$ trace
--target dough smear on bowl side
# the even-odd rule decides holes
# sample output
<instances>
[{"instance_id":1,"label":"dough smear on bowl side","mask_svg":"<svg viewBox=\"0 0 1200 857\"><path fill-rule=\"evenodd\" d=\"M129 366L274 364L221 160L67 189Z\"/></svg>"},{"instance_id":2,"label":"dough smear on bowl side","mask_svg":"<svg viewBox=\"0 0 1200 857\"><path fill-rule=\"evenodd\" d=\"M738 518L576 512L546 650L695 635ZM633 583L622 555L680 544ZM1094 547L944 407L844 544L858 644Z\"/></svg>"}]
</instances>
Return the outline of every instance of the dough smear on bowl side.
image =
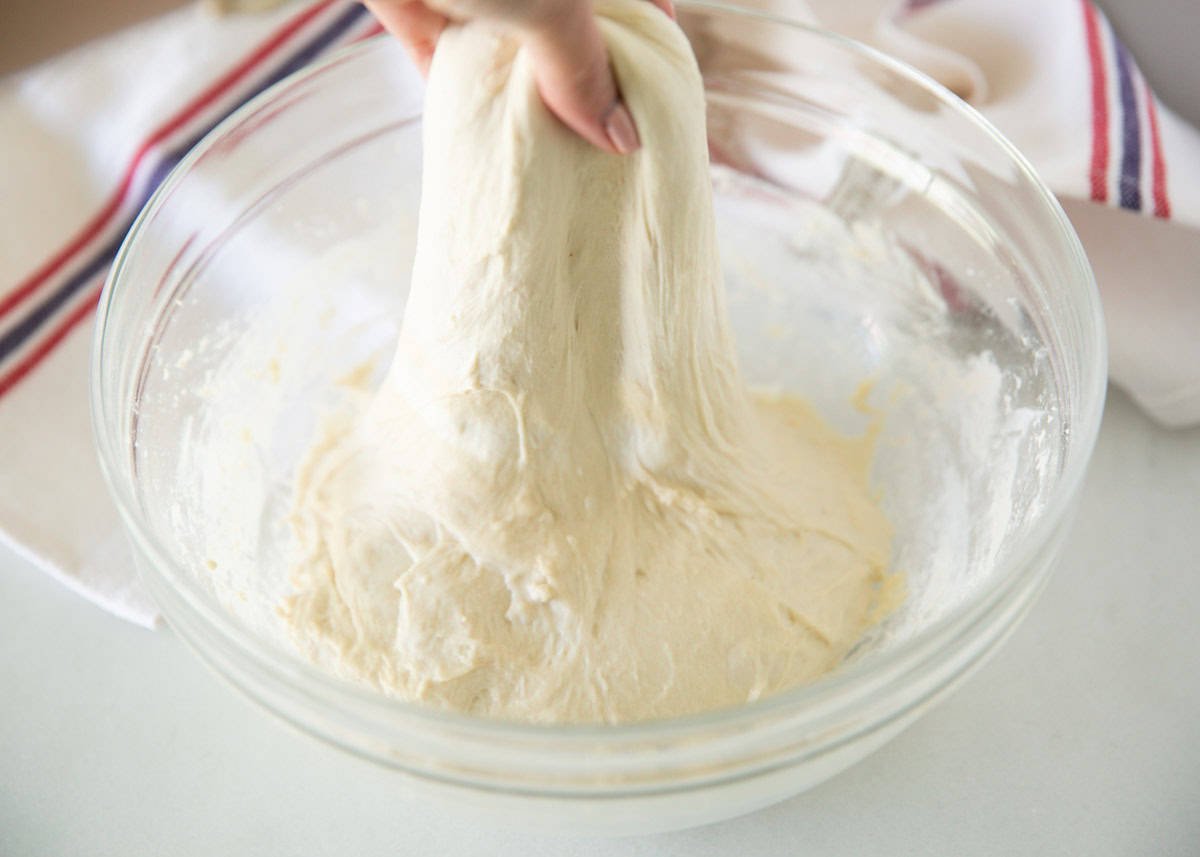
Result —
<instances>
[{"instance_id":1,"label":"dough smear on bowl side","mask_svg":"<svg viewBox=\"0 0 1200 857\"><path fill-rule=\"evenodd\" d=\"M298 471L293 518L299 549L285 615L295 642L316 664L395 696L480 715L535 722L617 722L679 715L743 703L812 679L833 668L885 609L891 530L867 483L873 440L841 437L801 402L748 394L739 372L726 316L709 181L702 80L680 29L645 0L596 3L615 71L644 147L624 158L594 149L558 124L537 96L529 60L507 37L482 24L454 27L443 34L432 66L426 102L423 195L411 292L392 367L381 388L330 420Z\"/></svg>"}]
</instances>

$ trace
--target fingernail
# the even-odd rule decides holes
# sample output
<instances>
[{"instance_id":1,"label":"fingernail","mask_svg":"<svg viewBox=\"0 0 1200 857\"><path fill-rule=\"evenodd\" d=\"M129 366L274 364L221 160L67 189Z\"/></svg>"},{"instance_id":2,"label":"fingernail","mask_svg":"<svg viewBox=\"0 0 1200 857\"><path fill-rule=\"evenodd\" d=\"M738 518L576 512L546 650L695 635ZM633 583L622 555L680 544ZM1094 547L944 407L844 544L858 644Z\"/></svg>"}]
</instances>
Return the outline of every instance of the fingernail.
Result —
<instances>
[{"instance_id":1,"label":"fingernail","mask_svg":"<svg viewBox=\"0 0 1200 857\"><path fill-rule=\"evenodd\" d=\"M609 112L604 124L606 134L615 149L621 154L628 154L637 150L641 144L631 116L624 104L617 102Z\"/></svg>"}]
</instances>

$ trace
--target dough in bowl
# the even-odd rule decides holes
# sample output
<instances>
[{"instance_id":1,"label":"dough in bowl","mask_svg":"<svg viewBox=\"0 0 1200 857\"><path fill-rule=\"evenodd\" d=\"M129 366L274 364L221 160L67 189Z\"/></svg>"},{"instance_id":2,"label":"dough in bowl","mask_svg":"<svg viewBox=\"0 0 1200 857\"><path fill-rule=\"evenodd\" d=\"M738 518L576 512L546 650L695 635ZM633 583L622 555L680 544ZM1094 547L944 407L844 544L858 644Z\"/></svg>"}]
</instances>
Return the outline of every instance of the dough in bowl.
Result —
<instances>
[{"instance_id":1,"label":"dough in bowl","mask_svg":"<svg viewBox=\"0 0 1200 857\"><path fill-rule=\"evenodd\" d=\"M426 102L423 195L411 293L392 367L382 387L331 417L298 471L293 522L299 545L286 615L295 643L316 663L389 694L474 714L532 722L616 722L667 717L740 704L812 679L835 667L889 605L890 528L867 483L873 439L842 437L799 401L750 394L741 378L728 325L715 234L700 75L685 36L665 15L645 0L602 0L596 7L622 93L638 125L643 148L630 156L607 155L566 131L540 102L528 58L507 35L478 22L444 32L431 68Z\"/></svg>"}]
</instances>

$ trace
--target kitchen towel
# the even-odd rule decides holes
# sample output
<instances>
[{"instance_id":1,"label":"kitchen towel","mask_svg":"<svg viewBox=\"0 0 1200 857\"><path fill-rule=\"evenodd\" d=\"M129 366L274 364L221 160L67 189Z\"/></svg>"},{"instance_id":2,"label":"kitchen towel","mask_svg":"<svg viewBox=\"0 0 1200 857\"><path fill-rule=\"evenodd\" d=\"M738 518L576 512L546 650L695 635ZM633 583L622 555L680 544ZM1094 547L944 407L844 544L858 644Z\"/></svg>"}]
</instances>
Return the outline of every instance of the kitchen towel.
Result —
<instances>
[{"instance_id":1,"label":"kitchen towel","mask_svg":"<svg viewBox=\"0 0 1200 857\"><path fill-rule=\"evenodd\" d=\"M1109 335L1110 375L1151 416L1170 427L1200 423L1200 248L1200 133L1159 103L1131 55L1100 11L1088 0L815 0L803 4L781 0L740 0L765 14L781 11L853 37L918 68L971 103L1023 152L1061 201L1088 252L1102 297ZM736 29L714 35L710 65L725 50L741 70L763 55L777 74L795 60L786 44L739 43Z\"/></svg>"},{"instance_id":2,"label":"kitchen towel","mask_svg":"<svg viewBox=\"0 0 1200 857\"><path fill-rule=\"evenodd\" d=\"M222 16L203 3L191 5L0 81L0 121L5 165L0 178L0 358L0 537L54 577L118 616L148 627L156 622L157 608L141 589L93 450L90 429L88 370L95 305L111 259L136 214L162 178L205 133L236 108L283 77L346 45L381 31L365 8L348 0L326 0L314 3L292 3L266 13Z\"/></svg>"},{"instance_id":3,"label":"kitchen towel","mask_svg":"<svg viewBox=\"0 0 1200 857\"><path fill-rule=\"evenodd\" d=\"M263 13L219 17L206 4L187 7L0 80L0 129L5 162L0 181L4 225L0 232L0 537L65 584L117 615L148 627L156 622L157 609L140 588L93 452L88 411L88 365L95 303L112 255L151 190L194 143L231 111L287 74L341 47L380 31L364 8L348 0L290 3ZM974 104L1021 148L1059 196L1085 242L1099 281L1109 325L1112 375L1154 417L1173 426L1200 421L1200 149L1200 135L1159 103L1104 17L1086 0L855 0L744 0L742 4L842 31L916 66Z\"/></svg>"}]
</instances>

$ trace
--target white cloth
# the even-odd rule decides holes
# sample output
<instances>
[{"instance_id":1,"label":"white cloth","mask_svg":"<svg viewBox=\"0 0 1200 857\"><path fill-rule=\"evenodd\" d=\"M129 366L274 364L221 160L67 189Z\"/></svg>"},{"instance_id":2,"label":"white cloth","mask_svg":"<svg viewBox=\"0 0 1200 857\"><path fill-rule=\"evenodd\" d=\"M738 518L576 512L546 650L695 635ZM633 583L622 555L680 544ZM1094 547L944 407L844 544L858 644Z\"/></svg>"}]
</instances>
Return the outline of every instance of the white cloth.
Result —
<instances>
[{"instance_id":1,"label":"white cloth","mask_svg":"<svg viewBox=\"0 0 1200 857\"><path fill-rule=\"evenodd\" d=\"M117 615L150 626L157 612L138 585L91 447L87 372L93 305L110 253L150 188L188 142L275 77L378 29L361 7L347 0L292 3L266 14L218 18L198 6L188 7L0 81L0 129L5 165L0 178L0 360L0 536L65 583ZM742 0L745 4L841 30L911 63L967 98L1022 150L1060 197L1085 242L1099 281L1109 326L1112 376L1155 418L1175 426L1200 421L1200 187L1200 134L1153 100L1136 67L1089 0L855 0Z\"/></svg>"},{"instance_id":2,"label":"white cloth","mask_svg":"<svg viewBox=\"0 0 1200 857\"><path fill-rule=\"evenodd\" d=\"M1023 152L1063 204L1087 250L1100 289L1108 327L1111 379L1130 393L1148 414L1169 427L1200 423L1200 193L1200 133L1156 100L1135 62L1103 16L1088 0L793 0L741 0L765 12L783 12L861 40L918 68L971 103ZM789 56L785 48L771 53L775 65L787 67Z\"/></svg>"},{"instance_id":3,"label":"white cloth","mask_svg":"<svg viewBox=\"0 0 1200 857\"><path fill-rule=\"evenodd\" d=\"M89 411L88 372L94 303L114 248L150 190L189 143L276 77L379 29L364 8L347 0L326 1L291 5L263 15L218 17L200 5L190 6L0 81L0 131L5 165L0 178L0 338L0 537L62 582L118 616L148 627L155 623L158 609L140 587L93 450ZM36 275L66 247L65 263L42 277Z\"/></svg>"}]
</instances>

